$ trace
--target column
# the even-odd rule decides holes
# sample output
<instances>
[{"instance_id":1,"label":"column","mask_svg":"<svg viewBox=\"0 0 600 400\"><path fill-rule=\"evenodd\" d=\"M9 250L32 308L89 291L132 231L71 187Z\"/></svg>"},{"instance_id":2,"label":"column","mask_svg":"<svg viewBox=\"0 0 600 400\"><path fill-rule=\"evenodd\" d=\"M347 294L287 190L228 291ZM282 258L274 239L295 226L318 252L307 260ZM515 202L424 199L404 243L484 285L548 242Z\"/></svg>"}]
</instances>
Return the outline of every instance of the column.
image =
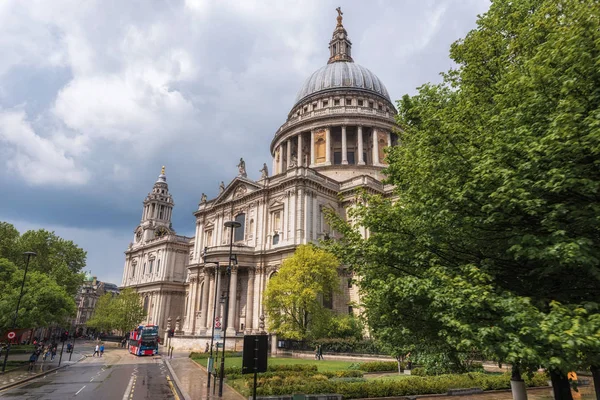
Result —
<instances>
[{"instance_id":1,"label":"column","mask_svg":"<svg viewBox=\"0 0 600 400\"><path fill-rule=\"evenodd\" d=\"M329 127L327 127L326 130L326 165L330 165L332 164L331 155L331 131Z\"/></svg>"},{"instance_id":2,"label":"column","mask_svg":"<svg viewBox=\"0 0 600 400\"><path fill-rule=\"evenodd\" d=\"M264 268L259 266L255 268L254 291L255 295L253 298L253 305L252 303L253 311L253 321L252 323L253 333L259 333L259 319L261 310L260 309L260 303L262 299L261 293L263 293L262 288L261 282L263 278L264 272L263 274Z\"/></svg>"},{"instance_id":3,"label":"column","mask_svg":"<svg viewBox=\"0 0 600 400\"><path fill-rule=\"evenodd\" d=\"M207 325L208 318L209 309L208 311L209 303L210 279L212 274L208 271L205 265L204 274L204 281L202 294L201 305L201 314L200 327L205 328Z\"/></svg>"},{"instance_id":4,"label":"column","mask_svg":"<svg viewBox=\"0 0 600 400\"><path fill-rule=\"evenodd\" d=\"M246 302L245 327L246 331L251 332L253 328L253 311L254 291L254 287L255 271L254 267L249 267L248 270L247 295Z\"/></svg>"},{"instance_id":5,"label":"column","mask_svg":"<svg viewBox=\"0 0 600 400\"><path fill-rule=\"evenodd\" d=\"M304 166L303 158L302 139L302 133L299 133L297 137L297 166Z\"/></svg>"},{"instance_id":6,"label":"column","mask_svg":"<svg viewBox=\"0 0 600 400\"><path fill-rule=\"evenodd\" d=\"M310 151L310 167L313 167L315 163L315 152L314 147L315 149L315 143L314 130L311 130L311 134Z\"/></svg>"},{"instance_id":7,"label":"column","mask_svg":"<svg viewBox=\"0 0 600 400\"><path fill-rule=\"evenodd\" d=\"M363 157L363 151L364 151L363 147L363 143L362 126L358 126L357 129L358 150L358 165L365 165L365 161Z\"/></svg>"},{"instance_id":8,"label":"column","mask_svg":"<svg viewBox=\"0 0 600 400\"><path fill-rule=\"evenodd\" d=\"M214 320L215 316L213 312L214 307L215 291L216 291L215 280L216 276L213 269L209 276L209 294L206 325L205 326L207 330L212 330L212 324Z\"/></svg>"},{"instance_id":9,"label":"column","mask_svg":"<svg viewBox=\"0 0 600 400\"><path fill-rule=\"evenodd\" d=\"M286 156L287 158L286 165L286 170L289 170L290 168L291 156L291 141L289 138L286 142L286 148L287 152Z\"/></svg>"},{"instance_id":10,"label":"column","mask_svg":"<svg viewBox=\"0 0 600 400\"><path fill-rule=\"evenodd\" d=\"M197 320L196 316L196 312L198 283L198 278L195 274L190 281L190 293L188 299L188 314L186 317L186 321L187 325L191 327L192 334L195 334L196 320Z\"/></svg>"},{"instance_id":11,"label":"column","mask_svg":"<svg viewBox=\"0 0 600 400\"><path fill-rule=\"evenodd\" d=\"M347 157L347 141L346 126L341 126L342 132L342 162L343 166L348 164Z\"/></svg>"},{"instance_id":12,"label":"column","mask_svg":"<svg viewBox=\"0 0 600 400\"><path fill-rule=\"evenodd\" d=\"M312 216L313 236L313 240L317 240L318 238L318 226L317 222L320 217L319 211L318 209L317 194L313 192L312 201Z\"/></svg>"},{"instance_id":13,"label":"column","mask_svg":"<svg viewBox=\"0 0 600 400\"><path fill-rule=\"evenodd\" d=\"M278 168L277 173L281 173L284 172L283 169L283 149L281 143L278 148L279 153L279 157Z\"/></svg>"},{"instance_id":14,"label":"column","mask_svg":"<svg viewBox=\"0 0 600 400\"><path fill-rule=\"evenodd\" d=\"M391 132L388 132L387 135L387 146L390 147L392 146Z\"/></svg>"},{"instance_id":15,"label":"column","mask_svg":"<svg viewBox=\"0 0 600 400\"><path fill-rule=\"evenodd\" d=\"M227 331L227 335L235 335L236 331L234 324L235 318L236 305L237 295L237 278L238 266L232 266L231 273L231 277L229 289L229 307L228 312Z\"/></svg>"},{"instance_id":16,"label":"column","mask_svg":"<svg viewBox=\"0 0 600 400\"><path fill-rule=\"evenodd\" d=\"M377 132L376 128L372 128L372 142L373 146L372 147L373 152L372 150L373 165L379 165L380 161L378 158L379 154L377 138Z\"/></svg>"}]
</instances>

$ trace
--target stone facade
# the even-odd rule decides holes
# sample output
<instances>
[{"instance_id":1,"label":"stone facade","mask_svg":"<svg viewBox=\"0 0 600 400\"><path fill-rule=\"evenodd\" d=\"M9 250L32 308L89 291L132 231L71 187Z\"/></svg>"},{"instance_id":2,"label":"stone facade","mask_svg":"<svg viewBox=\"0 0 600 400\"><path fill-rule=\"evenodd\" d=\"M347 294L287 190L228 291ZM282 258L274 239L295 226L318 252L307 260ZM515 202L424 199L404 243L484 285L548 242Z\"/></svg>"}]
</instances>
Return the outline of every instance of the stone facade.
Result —
<instances>
[{"instance_id":1,"label":"stone facade","mask_svg":"<svg viewBox=\"0 0 600 400\"><path fill-rule=\"evenodd\" d=\"M110 293L117 296L119 292L117 285L110 283L98 281L96 276L87 275L75 299L77 306L77 314L71 325L75 327L77 334L88 334L88 329L86 324L92 317L94 312L99 298L106 293Z\"/></svg>"},{"instance_id":2,"label":"stone facade","mask_svg":"<svg viewBox=\"0 0 600 400\"><path fill-rule=\"evenodd\" d=\"M248 180L243 159L238 166L238 175L212 200L203 195L195 215L196 223L195 236L191 238L176 235L170 224L170 213L174 204L168 190L164 169L144 204L142 222L134 232L134 240L126 252L123 286L136 288L148 310L148 323L157 323L165 330L168 317L181 319L176 329L181 345L203 348L216 318L221 320L225 313L223 302L218 301L226 291L227 277L225 273L231 244L237 262L233 265L229 287L230 291L228 337L262 331L260 320L264 314L262 294L270 277L280 267L283 260L292 255L298 245L315 242L329 235L335 235L325 220L324 211L329 208L342 216L353 203L358 189L385 195L391 194L391 188L382 183L382 170L385 165L384 148L395 144L395 109L384 86L372 72L354 63L350 55L351 43L343 26L341 12L329 46L330 56L328 64L311 75L302 87L285 123L278 129L271 143L272 175L263 167L262 176L258 181ZM355 305L359 303L358 292L346 270L339 267L341 294L336 295L328 306L340 313L356 313ZM230 243L231 233L224 223L228 221L237 221L242 225L233 232L233 243Z\"/></svg>"}]
</instances>

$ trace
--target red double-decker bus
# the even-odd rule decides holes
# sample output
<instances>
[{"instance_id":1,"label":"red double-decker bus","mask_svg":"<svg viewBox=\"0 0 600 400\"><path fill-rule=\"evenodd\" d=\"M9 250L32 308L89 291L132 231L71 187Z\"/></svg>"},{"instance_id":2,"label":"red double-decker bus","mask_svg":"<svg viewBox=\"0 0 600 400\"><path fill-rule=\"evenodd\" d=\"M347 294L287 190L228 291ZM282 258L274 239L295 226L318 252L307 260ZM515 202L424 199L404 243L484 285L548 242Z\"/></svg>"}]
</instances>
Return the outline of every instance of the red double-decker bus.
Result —
<instances>
[{"instance_id":1,"label":"red double-decker bus","mask_svg":"<svg viewBox=\"0 0 600 400\"><path fill-rule=\"evenodd\" d=\"M147 355L154 355L158 354L159 338L159 330L157 325L141 325L134 330L130 332L128 349L130 353L140 356Z\"/></svg>"}]
</instances>

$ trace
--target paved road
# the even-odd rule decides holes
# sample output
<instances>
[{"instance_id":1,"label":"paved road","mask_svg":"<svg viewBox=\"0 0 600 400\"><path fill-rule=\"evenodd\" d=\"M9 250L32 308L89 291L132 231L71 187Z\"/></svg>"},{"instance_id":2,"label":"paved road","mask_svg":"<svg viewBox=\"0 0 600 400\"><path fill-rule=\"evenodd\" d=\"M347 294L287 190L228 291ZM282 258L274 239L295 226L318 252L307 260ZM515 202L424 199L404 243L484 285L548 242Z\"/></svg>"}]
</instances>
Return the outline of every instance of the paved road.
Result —
<instances>
[{"instance_id":1,"label":"paved road","mask_svg":"<svg viewBox=\"0 0 600 400\"><path fill-rule=\"evenodd\" d=\"M149 399L174 399L175 396L167 378L171 379L168 370L161 357L137 357L129 354L123 349L107 348L104 357L90 357L65 369L51 373L43 377L23 384L15 388L0 392L0 399L72 399L83 398L87 400L98 399L121 399L126 400Z\"/></svg>"}]
</instances>

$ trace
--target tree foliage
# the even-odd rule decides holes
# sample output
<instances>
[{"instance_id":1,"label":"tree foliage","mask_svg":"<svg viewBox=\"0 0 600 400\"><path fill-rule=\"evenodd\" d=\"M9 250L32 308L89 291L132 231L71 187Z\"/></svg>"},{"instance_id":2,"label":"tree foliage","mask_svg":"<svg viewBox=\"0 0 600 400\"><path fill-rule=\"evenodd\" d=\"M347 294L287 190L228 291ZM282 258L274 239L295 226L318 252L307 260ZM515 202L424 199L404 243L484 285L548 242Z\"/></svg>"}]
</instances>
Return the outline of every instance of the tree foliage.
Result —
<instances>
[{"instance_id":1,"label":"tree foliage","mask_svg":"<svg viewBox=\"0 0 600 400\"><path fill-rule=\"evenodd\" d=\"M86 252L71 241L63 239L54 233L41 229L34 231L28 231L21 235L12 225L5 222L0 222L0 256L9 260L20 268L25 269L26 257L22 256L24 252L33 251L38 255L30 259L29 271L38 271L50 277L59 285L65 288L70 295L75 296L83 281L84 275L82 271L86 264Z\"/></svg>"},{"instance_id":2,"label":"tree foliage","mask_svg":"<svg viewBox=\"0 0 600 400\"><path fill-rule=\"evenodd\" d=\"M357 269L369 324L374 334L405 350L467 352L476 347L495 357L524 365L543 365L562 374L582 363L596 365L592 355L600 351L600 333L597 321L600 292L600 65L600 9L596 0L528 0L520 1L496 0L477 23L477 28L452 46L450 55L458 67L445 74L441 85L423 84L416 96L404 96L399 103L400 145L387 152L387 182L395 186L396 201L370 196L357 196L357 205L351 216L357 225L367 227L371 235L364 241L357 230L337 220L336 228L345 234L342 242L331 246L344 262Z\"/></svg>"},{"instance_id":3,"label":"tree foliage","mask_svg":"<svg viewBox=\"0 0 600 400\"><path fill-rule=\"evenodd\" d=\"M87 322L87 326L95 328L101 331L108 332L114 330L120 331L123 334L132 330L146 317L146 313L141 303L139 295L132 288L126 288L117 296L107 293L99 298L92 318Z\"/></svg>"},{"instance_id":4,"label":"tree foliage","mask_svg":"<svg viewBox=\"0 0 600 400\"><path fill-rule=\"evenodd\" d=\"M311 338L312 329L327 324L331 317L330 311L323 306L322 301L330 300L333 293L339 290L338 268L340 264L337 258L333 254L310 245L298 246L293 256L286 259L279 270L269 281L264 294L264 303L268 319L269 329L275 332L282 337L290 339L302 340Z\"/></svg>"},{"instance_id":5,"label":"tree foliage","mask_svg":"<svg viewBox=\"0 0 600 400\"><path fill-rule=\"evenodd\" d=\"M68 317L73 315L76 309L74 299L60 286L52 279L46 275L37 271L28 271L26 278L23 295L21 301L16 326L20 328L28 328L43 327L52 324L63 325ZM0 257L0 330L4 331L12 328L19 295L24 276L24 271L19 269L9 260Z\"/></svg>"}]
</instances>

